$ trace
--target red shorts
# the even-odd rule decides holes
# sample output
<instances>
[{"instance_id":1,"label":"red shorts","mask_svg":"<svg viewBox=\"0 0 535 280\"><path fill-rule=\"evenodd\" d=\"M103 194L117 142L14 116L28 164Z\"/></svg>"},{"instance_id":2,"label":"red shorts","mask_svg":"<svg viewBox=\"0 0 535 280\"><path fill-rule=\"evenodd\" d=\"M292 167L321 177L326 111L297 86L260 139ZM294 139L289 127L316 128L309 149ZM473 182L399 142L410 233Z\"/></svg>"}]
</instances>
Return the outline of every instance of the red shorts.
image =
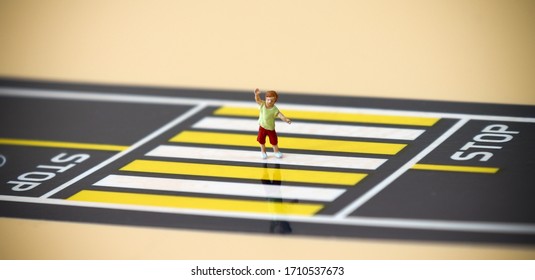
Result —
<instances>
[{"instance_id":1,"label":"red shorts","mask_svg":"<svg viewBox=\"0 0 535 280\"><path fill-rule=\"evenodd\" d=\"M260 144L264 145L266 142L266 136L268 136L270 141L271 145L277 145L278 143L278 138L277 134L275 130L267 130L260 126L259 128L257 140Z\"/></svg>"}]
</instances>

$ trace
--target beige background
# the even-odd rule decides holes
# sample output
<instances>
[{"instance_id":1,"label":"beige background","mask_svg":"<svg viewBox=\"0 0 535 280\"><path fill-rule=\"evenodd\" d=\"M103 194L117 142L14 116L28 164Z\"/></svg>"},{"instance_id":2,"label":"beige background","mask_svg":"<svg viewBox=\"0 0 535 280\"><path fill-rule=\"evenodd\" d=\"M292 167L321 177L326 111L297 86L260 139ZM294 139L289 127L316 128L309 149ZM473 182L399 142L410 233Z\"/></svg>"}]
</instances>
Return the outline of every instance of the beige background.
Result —
<instances>
[{"instance_id":1,"label":"beige background","mask_svg":"<svg viewBox=\"0 0 535 280\"><path fill-rule=\"evenodd\" d=\"M535 1L497 0L405 1L272 1L160 1L0 0L0 76L61 81L179 87L250 90L256 87L284 92L519 104L535 105ZM285 237L67 223L0 218L0 258L142 258L215 259L225 258L284 259L441 258L535 258L535 247L376 241L354 239Z\"/></svg>"}]
</instances>

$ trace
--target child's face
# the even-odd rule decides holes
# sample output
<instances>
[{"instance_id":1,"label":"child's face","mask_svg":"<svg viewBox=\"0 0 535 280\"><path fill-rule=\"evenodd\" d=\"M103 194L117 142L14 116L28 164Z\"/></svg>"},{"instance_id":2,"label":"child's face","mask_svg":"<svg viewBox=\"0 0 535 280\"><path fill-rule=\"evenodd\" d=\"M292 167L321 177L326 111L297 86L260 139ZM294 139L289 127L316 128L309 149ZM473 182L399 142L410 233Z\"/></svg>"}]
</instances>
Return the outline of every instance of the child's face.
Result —
<instances>
[{"instance_id":1,"label":"child's face","mask_svg":"<svg viewBox=\"0 0 535 280\"><path fill-rule=\"evenodd\" d=\"M275 102L276 98L273 96L266 96L266 104L269 106L273 105Z\"/></svg>"}]
</instances>

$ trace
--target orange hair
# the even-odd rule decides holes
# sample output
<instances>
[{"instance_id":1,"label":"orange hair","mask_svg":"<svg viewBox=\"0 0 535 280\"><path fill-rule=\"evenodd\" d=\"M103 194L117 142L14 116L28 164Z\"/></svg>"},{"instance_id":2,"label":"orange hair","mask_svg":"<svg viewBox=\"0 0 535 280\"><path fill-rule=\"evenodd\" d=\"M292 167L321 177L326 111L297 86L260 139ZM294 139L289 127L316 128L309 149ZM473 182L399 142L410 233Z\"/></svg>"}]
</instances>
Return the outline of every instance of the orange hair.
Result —
<instances>
[{"instance_id":1,"label":"orange hair","mask_svg":"<svg viewBox=\"0 0 535 280\"><path fill-rule=\"evenodd\" d=\"M273 90L270 90L266 92L266 97L275 97L275 101L276 103L278 99L278 95L277 92Z\"/></svg>"}]
</instances>

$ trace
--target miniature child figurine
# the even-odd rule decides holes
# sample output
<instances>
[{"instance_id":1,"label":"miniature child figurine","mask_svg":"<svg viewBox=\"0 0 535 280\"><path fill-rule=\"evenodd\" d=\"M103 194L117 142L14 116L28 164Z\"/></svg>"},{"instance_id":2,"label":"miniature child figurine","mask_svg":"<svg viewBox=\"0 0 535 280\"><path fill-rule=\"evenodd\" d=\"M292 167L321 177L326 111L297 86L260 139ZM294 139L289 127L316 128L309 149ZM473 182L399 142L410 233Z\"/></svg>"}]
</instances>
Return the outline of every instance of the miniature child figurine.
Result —
<instances>
[{"instance_id":1,"label":"miniature child figurine","mask_svg":"<svg viewBox=\"0 0 535 280\"><path fill-rule=\"evenodd\" d=\"M282 154L279 150L278 143L278 138L277 134L275 130L275 120L277 117L289 124L291 124L291 120L285 117L279 110L275 105L278 98L278 94L274 91L271 90L266 92L265 101L260 98L260 91L257 87L254 92L255 96L255 100L260 107L259 120L259 130L257 140L260 144L261 148L261 155L262 159L267 159L267 155L265 145L266 140L266 136L268 136L274 152L277 158L282 158Z\"/></svg>"}]
</instances>

